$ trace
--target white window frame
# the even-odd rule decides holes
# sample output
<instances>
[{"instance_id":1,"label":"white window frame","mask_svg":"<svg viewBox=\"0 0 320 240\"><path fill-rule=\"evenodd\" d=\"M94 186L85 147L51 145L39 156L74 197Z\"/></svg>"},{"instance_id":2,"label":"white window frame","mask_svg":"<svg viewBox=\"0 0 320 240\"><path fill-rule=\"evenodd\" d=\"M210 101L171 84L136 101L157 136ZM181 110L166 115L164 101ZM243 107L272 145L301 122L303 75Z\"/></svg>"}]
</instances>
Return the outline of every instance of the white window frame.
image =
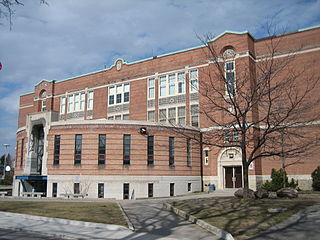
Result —
<instances>
[{"instance_id":1,"label":"white window frame","mask_svg":"<svg viewBox=\"0 0 320 240\"><path fill-rule=\"evenodd\" d=\"M149 110L151 111L147 111L147 121L154 122L155 120L155 110ZM150 119L149 117L149 113L153 113L153 119Z\"/></svg>"},{"instance_id":2,"label":"white window frame","mask_svg":"<svg viewBox=\"0 0 320 240\"><path fill-rule=\"evenodd\" d=\"M65 112L66 108L65 110L66 104L66 97L64 96L63 95L60 99L60 114L65 114Z\"/></svg>"},{"instance_id":3,"label":"white window frame","mask_svg":"<svg viewBox=\"0 0 320 240\"><path fill-rule=\"evenodd\" d=\"M83 108L85 108L84 104L85 100L85 92L76 92L78 93L68 94L68 107L67 112L69 113L76 112L80 112L86 110Z\"/></svg>"},{"instance_id":4,"label":"white window frame","mask_svg":"<svg viewBox=\"0 0 320 240\"><path fill-rule=\"evenodd\" d=\"M185 125L186 123L186 108L183 104L182 106L175 106L164 108L159 109L159 122L163 122L172 124ZM179 116L179 108L184 108L184 116ZM174 109L175 112L174 116L169 117L169 111L170 109ZM162 111L165 111L165 118L163 118L160 112ZM182 124L178 121L182 118L184 118L184 123ZM171 120L175 119L174 120L174 121Z\"/></svg>"},{"instance_id":5,"label":"white window frame","mask_svg":"<svg viewBox=\"0 0 320 240\"><path fill-rule=\"evenodd\" d=\"M190 107L190 125L193 126L192 124L193 120L192 122L192 117L197 117L198 121L198 126L196 127L200 127L199 114L199 104L191 104ZM198 109L197 114L192 114L192 106L197 106Z\"/></svg>"},{"instance_id":6,"label":"white window frame","mask_svg":"<svg viewBox=\"0 0 320 240\"><path fill-rule=\"evenodd\" d=\"M190 93L197 92L198 92L199 88L199 74L198 69L191 69L189 72L189 77L190 89ZM192 72L196 72L196 78L193 78ZM191 83L194 81L196 82L195 86L196 85L195 87L194 84Z\"/></svg>"},{"instance_id":7,"label":"white window frame","mask_svg":"<svg viewBox=\"0 0 320 240\"><path fill-rule=\"evenodd\" d=\"M87 107L87 110L92 110L93 108L94 95L94 91L93 90L89 90L91 91L88 91Z\"/></svg>"},{"instance_id":8,"label":"white window frame","mask_svg":"<svg viewBox=\"0 0 320 240\"><path fill-rule=\"evenodd\" d=\"M46 110L46 99L47 98L41 100L41 112L45 112Z\"/></svg>"},{"instance_id":9,"label":"white window frame","mask_svg":"<svg viewBox=\"0 0 320 240\"><path fill-rule=\"evenodd\" d=\"M207 147L203 149L204 163L205 166L208 166L209 164L209 148Z\"/></svg>"},{"instance_id":10,"label":"white window frame","mask_svg":"<svg viewBox=\"0 0 320 240\"><path fill-rule=\"evenodd\" d=\"M158 86L159 92L158 94L159 98L163 98L173 96L185 94L185 84L186 86L185 79L186 79L185 74L187 74L183 71L179 71L179 72L172 73L164 75L162 75L159 77L159 81ZM182 84L182 92L179 92L179 84ZM174 91L170 93L170 88L171 86L174 90ZM161 89L164 89L164 95L162 95L162 93ZM174 81L171 81L170 83L171 76ZM179 78L179 76L184 76L181 78Z\"/></svg>"},{"instance_id":11,"label":"white window frame","mask_svg":"<svg viewBox=\"0 0 320 240\"><path fill-rule=\"evenodd\" d=\"M108 118L106 119L111 120L129 120L130 118L130 114L128 113L125 113L121 114L116 114L108 116ZM128 119L124 119L124 116L128 116ZM118 119L115 118L117 117Z\"/></svg>"},{"instance_id":12,"label":"white window frame","mask_svg":"<svg viewBox=\"0 0 320 240\"><path fill-rule=\"evenodd\" d=\"M155 99L155 85L156 79L154 78L149 78L148 81L148 99ZM153 89L153 96L150 96L150 90ZM153 84L150 84L150 82L153 82Z\"/></svg>"},{"instance_id":13,"label":"white window frame","mask_svg":"<svg viewBox=\"0 0 320 240\"><path fill-rule=\"evenodd\" d=\"M124 84L119 84L111 86L108 87L108 105L110 106L123 104L131 102L130 101L130 84L128 83L122 83ZM124 101L125 99L125 93L129 93L129 99L128 101ZM117 95L120 94L121 94L121 100L118 104L117 101ZM110 104L110 96L113 96L114 98L114 103L112 104ZM111 94L111 89L114 89L114 94ZM121 89L119 92L118 89Z\"/></svg>"},{"instance_id":14,"label":"white window frame","mask_svg":"<svg viewBox=\"0 0 320 240\"><path fill-rule=\"evenodd\" d=\"M224 66L225 74L224 72L225 76L224 76L225 78L225 92L226 96L230 96L232 97L236 95L236 78L235 61L233 60L231 61L226 61ZM232 93L229 94L228 90L227 73L233 73L234 78L234 82L233 89L234 87L234 91L233 95ZM233 69L231 70L227 70L227 65L228 63L232 63L233 65Z\"/></svg>"}]
</instances>

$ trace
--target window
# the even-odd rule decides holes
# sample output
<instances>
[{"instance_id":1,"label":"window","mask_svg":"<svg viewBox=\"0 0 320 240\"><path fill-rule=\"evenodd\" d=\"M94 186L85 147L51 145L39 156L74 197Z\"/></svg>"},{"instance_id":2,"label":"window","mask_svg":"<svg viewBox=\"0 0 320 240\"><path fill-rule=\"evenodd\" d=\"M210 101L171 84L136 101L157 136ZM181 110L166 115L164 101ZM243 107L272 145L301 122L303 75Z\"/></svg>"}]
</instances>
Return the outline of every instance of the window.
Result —
<instances>
[{"instance_id":1,"label":"window","mask_svg":"<svg viewBox=\"0 0 320 240\"><path fill-rule=\"evenodd\" d=\"M52 197L57 197L57 183L52 183Z\"/></svg>"},{"instance_id":2,"label":"window","mask_svg":"<svg viewBox=\"0 0 320 240\"><path fill-rule=\"evenodd\" d=\"M55 165L59 165L60 153L60 135L55 135L54 142L54 159L53 164Z\"/></svg>"},{"instance_id":3,"label":"window","mask_svg":"<svg viewBox=\"0 0 320 240\"><path fill-rule=\"evenodd\" d=\"M169 166L174 166L174 137L169 137Z\"/></svg>"},{"instance_id":4,"label":"window","mask_svg":"<svg viewBox=\"0 0 320 240\"><path fill-rule=\"evenodd\" d=\"M198 70L191 70L190 73L190 92L198 92Z\"/></svg>"},{"instance_id":5,"label":"window","mask_svg":"<svg viewBox=\"0 0 320 240\"><path fill-rule=\"evenodd\" d=\"M42 112L46 111L46 100L45 99L41 101L41 110Z\"/></svg>"},{"instance_id":6,"label":"window","mask_svg":"<svg viewBox=\"0 0 320 240\"><path fill-rule=\"evenodd\" d=\"M80 183L74 183L74 194L80 194Z\"/></svg>"},{"instance_id":7,"label":"window","mask_svg":"<svg viewBox=\"0 0 320 240\"><path fill-rule=\"evenodd\" d=\"M185 74L184 72L180 72L178 73L170 74L168 75L160 76L159 85L159 89L160 89L159 93L160 97L171 96L179 94L184 94L185 92Z\"/></svg>"},{"instance_id":8,"label":"window","mask_svg":"<svg viewBox=\"0 0 320 240\"><path fill-rule=\"evenodd\" d=\"M130 115L128 114L118 114L120 115L110 116L109 115L108 120L128 120L130 119Z\"/></svg>"},{"instance_id":9,"label":"window","mask_svg":"<svg viewBox=\"0 0 320 240\"><path fill-rule=\"evenodd\" d=\"M117 104L121 104L129 102L130 98L130 85L128 84L122 84L120 85L109 87L109 105Z\"/></svg>"},{"instance_id":10,"label":"window","mask_svg":"<svg viewBox=\"0 0 320 240\"><path fill-rule=\"evenodd\" d=\"M228 143L229 142L238 142L239 140L239 133L237 129L230 130L228 129L226 130L224 130L223 134L223 138L224 142Z\"/></svg>"},{"instance_id":11,"label":"window","mask_svg":"<svg viewBox=\"0 0 320 240\"><path fill-rule=\"evenodd\" d=\"M154 99L155 97L155 78L150 78L152 79L148 79L148 99Z\"/></svg>"},{"instance_id":12,"label":"window","mask_svg":"<svg viewBox=\"0 0 320 240\"><path fill-rule=\"evenodd\" d=\"M106 134L99 134L99 138L98 153L98 164L100 165L104 165L105 163L106 147Z\"/></svg>"},{"instance_id":13,"label":"window","mask_svg":"<svg viewBox=\"0 0 320 240\"><path fill-rule=\"evenodd\" d=\"M155 111L148 111L148 121L155 121Z\"/></svg>"},{"instance_id":14,"label":"window","mask_svg":"<svg viewBox=\"0 0 320 240\"><path fill-rule=\"evenodd\" d=\"M192 184L190 183L188 183L188 189L187 187L188 192L191 192L192 190Z\"/></svg>"},{"instance_id":15,"label":"window","mask_svg":"<svg viewBox=\"0 0 320 240\"><path fill-rule=\"evenodd\" d=\"M129 199L129 183L124 183L123 186L123 199Z\"/></svg>"},{"instance_id":16,"label":"window","mask_svg":"<svg viewBox=\"0 0 320 240\"><path fill-rule=\"evenodd\" d=\"M65 109L66 101L66 97L61 97L60 102L60 114L65 114Z\"/></svg>"},{"instance_id":17,"label":"window","mask_svg":"<svg viewBox=\"0 0 320 240\"><path fill-rule=\"evenodd\" d=\"M70 95L68 95L68 112L74 112L83 111L84 109L85 97L85 93L83 92L81 93L77 93Z\"/></svg>"},{"instance_id":18,"label":"window","mask_svg":"<svg viewBox=\"0 0 320 240\"><path fill-rule=\"evenodd\" d=\"M93 103L94 91L89 91L88 94L87 106L87 110L92 110L93 108Z\"/></svg>"},{"instance_id":19,"label":"window","mask_svg":"<svg viewBox=\"0 0 320 240\"><path fill-rule=\"evenodd\" d=\"M130 155L131 135L126 134L124 135L123 136L123 165L130 165Z\"/></svg>"},{"instance_id":20,"label":"window","mask_svg":"<svg viewBox=\"0 0 320 240\"><path fill-rule=\"evenodd\" d=\"M129 114L123 114L122 116L122 120L129 120Z\"/></svg>"},{"instance_id":21,"label":"window","mask_svg":"<svg viewBox=\"0 0 320 240\"><path fill-rule=\"evenodd\" d=\"M170 196L174 196L174 183L170 183Z\"/></svg>"},{"instance_id":22,"label":"window","mask_svg":"<svg viewBox=\"0 0 320 240\"><path fill-rule=\"evenodd\" d=\"M224 136L223 135L224 142L230 142L230 130L224 130L223 134Z\"/></svg>"},{"instance_id":23,"label":"window","mask_svg":"<svg viewBox=\"0 0 320 240\"><path fill-rule=\"evenodd\" d=\"M183 106L179 107L175 107L167 109L160 109L159 112L159 121L162 122L167 122L167 121L172 124L177 124L184 125L185 123L185 107ZM167 110L168 112L168 120L167 117Z\"/></svg>"},{"instance_id":24,"label":"window","mask_svg":"<svg viewBox=\"0 0 320 240\"><path fill-rule=\"evenodd\" d=\"M204 149L204 164L207 165L209 164L209 149Z\"/></svg>"},{"instance_id":25,"label":"window","mask_svg":"<svg viewBox=\"0 0 320 240\"><path fill-rule=\"evenodd\" d=\"M234 142L238 142L239 140L239 133L237 129L234 129L233 132L233 140Z\"/></svg>"},{"instance_id":26,"label":"window","mask_svg":"<svg viewBox=\"0 0 320 240\"><path fill-rule=\"evenodd\" d=\"M225 65L225 73L226 89L226 93L231 96L234 96L235 92L235 69L234 62L226 62Z\"/></svg>"},{"instance_id":27,"label":"window","mask_svg":"<svg viewBox=\"0 0 320 240\"><path fill-rule=\"evenodd\" d=\"M74 159L74 163L75 165L79 165L81 164L81 160L82 144L82 136L81 134L77 134L76 136L75 134L75 146Z\"/></svg>"},{"instance_id":28,"label":"window","mask_svg":"<svg viewBox=\"0 0 320 240\"><path fill-rule=\"evenodd\" d=\"M104 198L104 183L98 183L98 198Z\"/></svg>"},{"instance_id":29,"label":"window","mask_svg":"<svg viewBox=\"0 0 320 240\"><path fill-rule=\"evenodd\" d=\"M154 136L148 136L147 141L147 165L150 166L154 165Z\"/></svg>"},{"instance_id":30,"label":"window","mask_svg":"<svg viewBox=\"0 0 320 240\"><path fill-rule=\"evenodd\" d=\"M21 144L21 149L20 162L20 166L21 168L23 164L24 152L24 139L23 137Z\"/></svg>"},{"instance_id":31,"label":"window","mask_svg":"<svg viewBox=\"0 0 320 240\"><path fill-rule=\"evenodd\" d=\"M184 106L182 107L178 107L178 124L183 125L185 125L185 108Z\"/></svg>"},{"instance_id":32,"label":"window","mask_svg":"<svg viewBox=\"0 0 320 240\"><path fill-rule=\"evenodd\" d=\"M199 127L199 109L198 105L191 105L191 125L195 127Z\"/></svg>"},{"instance_id":33,"label":"window","mask_svg":"<svg viewBox=\"0 0 320 240\"><path fill-rule=\"evenodd\" d=\"M148 183L148 196L149 198L153 197L153 183Z\"/></svg>"},{"instance_id":34,"label":"window","mask_svg":"<svg viewBox=\"0 0 320 240\"><path fill-rule=\"evenodd\" d=\"M187 157L187 166L190 167L191 167L191 140L192 139L188 138L186 143Z\"/></svg>"}]
</instances>

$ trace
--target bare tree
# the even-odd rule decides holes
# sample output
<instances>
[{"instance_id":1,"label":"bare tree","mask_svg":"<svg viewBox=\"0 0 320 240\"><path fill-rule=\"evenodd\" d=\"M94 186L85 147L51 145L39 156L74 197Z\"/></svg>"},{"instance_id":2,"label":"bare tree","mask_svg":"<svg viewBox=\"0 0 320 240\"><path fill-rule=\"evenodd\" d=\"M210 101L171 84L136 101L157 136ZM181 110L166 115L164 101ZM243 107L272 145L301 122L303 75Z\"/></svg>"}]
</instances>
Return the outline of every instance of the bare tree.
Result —
<instances>
[{"instance_id":1,"label":"bare tree","mask_svg":"<svg viewBox=\"0 0 320 240\"><path fill-rule=\"evenodd\" d=\"M8 20L10 28L11 31L11 29L13 24L12 22L12 18L15 12L16 7L23 6L24 6L23 0L0 0L0 21L4 18ZM39 0L40 4L48 4L46 0Z\"/></svg>"}]
</instances>

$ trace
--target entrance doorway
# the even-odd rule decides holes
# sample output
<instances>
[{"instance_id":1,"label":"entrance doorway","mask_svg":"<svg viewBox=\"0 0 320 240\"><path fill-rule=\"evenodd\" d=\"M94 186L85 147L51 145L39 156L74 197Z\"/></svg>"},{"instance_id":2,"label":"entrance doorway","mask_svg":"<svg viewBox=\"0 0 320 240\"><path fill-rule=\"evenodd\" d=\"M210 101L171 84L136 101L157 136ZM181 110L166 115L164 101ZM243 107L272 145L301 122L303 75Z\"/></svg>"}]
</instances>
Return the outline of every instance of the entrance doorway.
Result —
<instances>
[{"instance_id":1,"label":"entrance doorway","mask_svg":"<svg viewBox=\"0 0 320 240\"><path fill-rule=\"evenodd\" d=\"M225 188L241 188L242 186L242 167L240 166L230 166L232 167L227 166L229 167L224 167L225 177Z\"/></svg>"}]
</instances>

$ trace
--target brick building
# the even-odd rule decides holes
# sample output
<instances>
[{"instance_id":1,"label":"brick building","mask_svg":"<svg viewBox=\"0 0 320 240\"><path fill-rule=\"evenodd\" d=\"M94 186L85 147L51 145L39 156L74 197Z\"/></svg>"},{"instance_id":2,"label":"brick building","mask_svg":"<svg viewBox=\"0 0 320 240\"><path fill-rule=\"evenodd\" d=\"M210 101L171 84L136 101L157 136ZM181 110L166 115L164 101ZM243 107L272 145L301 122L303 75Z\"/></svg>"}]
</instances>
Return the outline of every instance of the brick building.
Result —
<instances>
[{"instance_id":1,"label":"brick building","mask_svg":"<svg viewBox=\"0 0 320 240\"><path fill-rule=\"evenodd\" d=\"M218 189L241 187L243 185L241 155L237 148L220 148L203 145L194 140L200 138L212 125L201 111L203 99L201 92L202 83L208 80L207 70L214 63L207 57L204 45L130 63L118 58L110 68L58 81L50 81L44 80L36 84L33 92L20 97L14 189L13 194L18 197L23 192L44 192L47 197L58 197L64 194L82 194L92 198L102 197L118 199L156 197L179 195L202 190L208 184L215 184ZM212 40L218 53L227 60L225 69L234 87L243 61L253 66L268 53L266 44L271 38L255 39L247 32L225 32ZM290 51L296 51L295 64L318 66L315 74L319 77L320 27L314 27L278 36L285 43L276 58L286 57ZM272 168L279 168L282 164L271 159L261 159L250 166L249 175L250 187L254 188L262 181L268 178ZM319 158L313 157L301 165L293 166L287 170L290 175L298 179L302 188L310 188L310 174L319 164Z\"/></svg>"}]
</instances>

